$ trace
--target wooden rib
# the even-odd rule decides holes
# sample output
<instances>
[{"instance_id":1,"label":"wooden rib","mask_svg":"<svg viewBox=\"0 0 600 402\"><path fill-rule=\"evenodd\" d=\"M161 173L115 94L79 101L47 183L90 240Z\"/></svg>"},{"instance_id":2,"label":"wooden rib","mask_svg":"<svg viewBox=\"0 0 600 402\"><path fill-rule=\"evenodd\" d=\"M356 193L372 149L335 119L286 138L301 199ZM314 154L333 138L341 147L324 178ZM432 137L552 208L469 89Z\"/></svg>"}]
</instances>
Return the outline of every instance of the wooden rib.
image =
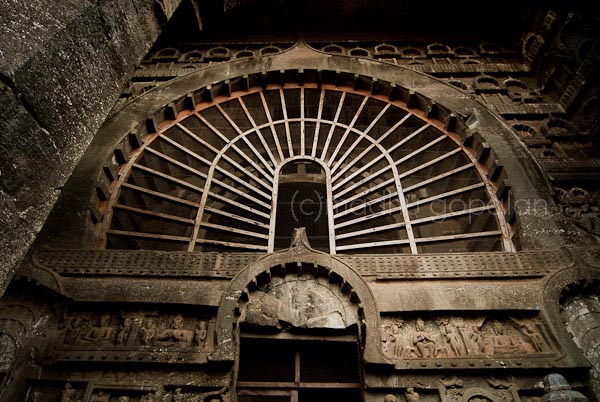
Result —
<instances>
[{"instance_id":1,"label":"wooden rib","mask_svg":"<svg viewBox=\"0 0 600 402\"><path fill-rule=\"evenodd\" d=\"M382 159L386 156L384 153L381 153L359 169L351 174L347 176L340 182L333 186L334 191L344 184L351 180L362 172ZM385 151L388 155L394 150L401 146L413 138L418 135L431 124L427 123L404 138L389 149ZM342 172L346 172L346 168L333 178L333 182L334 181L341 176ZM377 145L380 141L382 140L378 140Z\"/></svg>"},{"instance_id":2,"label":"wooden rib","mask_svg":"<svg viewBox=\"0 0 600 402\"><path fill-rule=\"evenodd\" d=\"M392 193L385 194L372 200L363 203L347 209L333 215L336 219L351 213L362 208L370 206L378 203L393 197L397 196L399 194L396 192L390 192Z\"/></svg>"},{"instance_id":3,"label":"wooden rib","mask_svg":"<svg viewBox=\"0 0 600 402\"><path fill-rule=\"evenodd\" d=\"M327 136L321 155L321 160L325 160L326 155L333 135L334 130L336 127L345 99L346 92L342 92L342 94L333 121L329 123L331 123L331 127Z\"/></svg>"},{"instance_id":4,"label":"wooden rib","mask_svg":"<svg viewBox=\"0 0 600 402\"><path fill-rule=\"evenodd\" d=\"M255 187L250 183L246 180L241 179L237 176L233 174L228 170L218 165L214 167L218 172L226 176L232 180L245 187L252 191L256 192L265 198L269 200L271 199L271 195ZM185 132L193 138L203 145L208 147L212 151L217 154L220 152L212 146L196 136L196 135L180 124L178 122L178 126ZM191 151L187 150L187 152L192 156L203 162L208 160L204 158ZM208 161L209 167L213 162ZM178 144L178 143L170 139L174 144ZM165 136L161 136L161 138L168 138ZM262 134L260 137L262 138Z\"/></svg>"},{"instance_id":5,"label":"wooden rib","mask_svg":"<svg viewBox=\"0 0 600 402\"><path fill-rule=\"evenodd\" d=\"M421 133L426 129L430 127L432 125L429 123L427 123L422 126L398 142L388 149L387 150L388 154L390 154L398 148L414 138Z\"/></svg>"},{"instance_id":6,"label":"wooden rib","mask_svg":"<svg viewBox=\"0 0 600 402\"><path fill-rule=\"evenodd\" d=\"M398 200L399 200L404 222L406 222L406 232L409 242L412 255L413 254L418 254L418 250L416 244L414 240L414 234L412 228L408 211L406 199L402 184L398 174L397 167L394 165L392 165L392 171L395 178L396 183L396 191L398 195ZM388 158L391 159L391 155L390 157L388 153ZM391 160L390 163L394 163Z\"/></svg>"},{"instance_id":7,"label":"wooden rib","mask_svg":"<svg viewBox=\"0 0 600 402\"><path fill-rule=\"evenodd\" d=\"M369 194L387 186L395 182L395 178L391 178L384 181L359 193L356 194L350 198L346 198L334 205L332 209L338 209L339 207L351 202L359 198L364 197Z\"/></svg>"},{"instance_id":8,"label":"wooden rib","mask_svg":"<svg viewBox=\"0 0 600 402\"><path fill-rule=\"evenodd\" d=\"M165 154L150 147L146 147L146 151L155 155L160 158L173 164L205 180L207 179L207 175L204 173L197 170L186 164L166 155Z\"/></svg>"},{"instance_id":9,"label":"wooden rib","mask_svg":"<svg viewBox=\"0 0 600 402\"><path fill-rule=\"evenodd\" d=\"M436 144L440 142L446 138L446 136L442 135L440 135L440 136L424 145L416 150L403 157L397 161L396 162L397 166L411 159L415 156L423 152L431 147Z\"/></svg>"},{"instance_id":10,"label":"wooden rib","mask_svg":"<svg viewBox=\"0 0 600 402\"><path fill-rule=\"evenodd\" d=\"M215 170L229 178L237 183L258 194L268 200L271 200L271 194L263 191L254 186L246 180L241 179L219 165L215 166Z\"/></svg>"},{"instance_id":11,"label":"wooden rib","mask_svg":"<svg viewBox=\"0 0 600 402\"><path fill-rule=\"evenodd\" d=\"M388 230L402 228L407 224L404 222L398 222L396 223L374 227L362 230L336 235L336 239L342 239L354 237L359 236L365 234L369 234Z\"/></svg>"},{"instance_id":12,"label":"wooden rib","mask_svg":"<svg viewBox=\"0 0 600 402\"><path fill-rule=\"evenodd\" d=\"M112 208L120 209L128 211L142 214L152 216L163 219L175 221L187 224L194 224L195 222L194 220L173 215L144 209L135 207L128 206L120 204L115 204Z\"/></svg>"},{"instance_id":13,"label":"wooden rib","mask_svg":"<svg viewBox=\"0 0 600 402\"><path fill-rule=\"evenodd\" d=\"M134 162L133 167L147 172L178 184L182 186L193 190L199 193L203 193L203 188L201 188L192 184L174 177L170 175L142 165L135 163Z\"/></svg>"},{"instance_id":14,"label":"wooden rib","mask_svg":"<svg viewBox=\"0 0 600 402\"><path fill-rule=\"evenodd\" d=\"M213 178L212 183L213 183L221 187L226 189L230 192L238 195L256 203L262 206L267 209L271 209L271 205L252 196L252 195L248 194L217 179Z\"/></svg>"},{"instance_id":15,"label":"wooden rib","mask_svg":"<svg viewBox=\"0 0 600 402\"><path fill-rule=\"evenodd\" d=\"M272 191L272 187L260 178L249 171L244 167L230 157L226 155L224 151L228 146L231 147L235 150L237 147L239 154L239 148L232 142L235 140L230 140L225 136L217 129L207 120L197 112L194 114L218 136L223 140L226 144L225 148L219 151L219 155L228 162L245 174L270 191ZM241 153L242 158L243 158L252 165L256 168L254 161L249 161L247 156L245 153ZM272 178L269 178L267 174L263 170L262 174L267 176L269 179L269 182L272 182Z\"/></svg>"},{"instance_id":16,"label":"wooden rib","mask_svg":"<svg viewBox=\"0 0 600 402\"><path fill-rule=\"evenodd\" d=\"M294 155L293 147L290 130L288 117L286 104L284 94L284 92L282 88L279 89L281 103L282 107L285 130L287 142L288 147L289 157L293 157Z\"/></svg>"},{"instance_id":17,"label":"wooden rib","mask_svg":"<svg viewBox=\"0 0 600 402\"><path fill-rule=\"evenodd\" d=\"M281 161L285 159L281 145L279 141L278 136L273 123L272 117L264 96L264 92L263 94L262 90L259 94L263 108L265 112L271 132L275 144Z\"/></svg>"},{"instance_id":18,"label":"wooden rib","mask_svg":"<svg viewBox=\"0 0 600 402\"><path fill-rule=\"evenodd\" d=\"M300 127L300 155L306 155L305 132L305 94L303 86L300 90Z\"/></svg>"},{"instance_id":19,"label":"wooden rib","mask_svg":"<svg viewBox=\"0 0 600 402\"><path fill-rule=\"evenodd\" d=\"M347 193L374 179L383 173L387 171L392 169L392 165L386 165L377 171L364 178L359 181L354 183L349 187L345 189L334 194L334 198L337 199ZM365 170L369 167L367 163ZM333 187L334 192L336 189L336 187Z\"/></svg>"},{"instance_id":20,"label":"wooden rib","mask_svg":"<svg viewBox=\"0 0 600 402\"><path fill-rule=\"evenodd\" d=\"M268 200L270 200L271 196L246 181L241 179L225 169L219 166L215 166L215 169L229 178L252 191L256 192ZM168 156L148 146L147 150L168 161L203 178L207 180L207 175L193 168L186 164ZM210 166L211 162L193 152L188 150L176 142L168 138L168 143L176 144L186 150L188 154L196 158L200 161L206 163ZM224 182L214 179L213 182L223 183ZM160 138L166 139L166 137L162 137Z\"/></svg>"},{"instance_id":21,"label":"wooden rib","mask_svg":"<svg viewBox=\"0 0 600 402\"><path fill-rule=\"evenodd\" d=\"M404 191L407 193L416 189L432 183L436 181L440 180L446 177L450 176L474 166L469 163L462 166L449 171L421 182L415 184L406 188Z\"/></svg>"},{"instance_id":22,"label":"wooden rib","mask_svg":"<svg viewBox=\"0 0 600 402\"><path fill-rule=\"evenodd\" d=\"M334 151L327 162L327 165L330 166L337 156L348 136L350 132L353 128L357 120L369 99L370 98L365 96L362 102L348 126L342 137L338 143Z\"/></svg>"},{"instance_id":23,"label":"wooden rib","mask_svg":"<svg viewBox=\"0 0 600 402\"><path fill-rule=\"evenodd\" d=\"M224 246L229 247L247 249L262 251L267 251L267 246L249 244L245 243L241 243L222 241L210 239L196 239L196 243L207 244L212 244Z\"/></svg>"},{"instance_id":24,"label":"wooden rib","mask_svg":"<svg viewBox=\"0 0 600 402\"><path fill-rule=\"evenodd\" d=\"M335 229L337 229L359 223L376 218L387 215L393 214L402 211L402 206L391 208L387 210L379 211L375 213L357 218L344 222L334 225Z\"/></svg>"},{"instance_id":25,"label":"wooden rib","mask_svg":"<svg viewBox=\"0 0 600 402\"><path fill-rule=\"evenodd\" d=\"M358 169L347 176L340 182L333 186L334 191L361 174L386 157L383 153L381 153L375 157L365 164Z\"/></svg>"},{"instance_id":26,"label":"wooden rib","mask_svg":"<svg viewBox=\"0 0 600 402\"><path fill-rule=\"evenodd\" d=\"M372 128L376 125L381 118L387 111L390 108L391 104L386 104L379 114L375 117L371 123L358 137L354 142L348 149L344 154L332 168L331 170L332 174L333 174L352 152L365 137L367 137ZM353 124L350 125L353 127ZM373 145L374 143L370 144Z\"/></svg>"},{"instance_id":27,"label":"wooden rib","mask_svg":"<svg viewBox=\"0 0 600 402\"><path fill-rule=\"evenodd\" d=\"M427 167L431 166L456 154L461 152L463 150L457 147L451 151L444 154L429 161L418 166L403 173L399 175L400 179L404 178L414 173Z\"/></svg>"},{"instance_id":28,"label":"wooden rib","mask_svg":"<svg viewBox=\"0 0 600 402\"><path fill-rule=\"evenodd\" d=\"M464 233L451 235L437 236L422 238L418 238L414 240L418 243L431 242L453 240L457 240L469 238L482 237L486 237L498 235L502 234L502 230L495 230L493 231L478 232L468 233Z\"/></svg>"},{"instance_id":29,"label":"wooden rib","mask_svg":"<svg viewBox=\"0 0 600 402\"><path fill-rule=\"evenodd\" d=\"M332 181L334 182L347 172L353 166L360 161L362 161L363 157L369 153L372 149L376 147L398 128L404 124L404 122L413 114L409 113L405 116L395 124L379 138L373 142L363 151L355 158L351 160L349 164L345 165L339 173L333 177Z\"/></svg>"},{"instance_id":30,"label":"wooden rib","mask_svg":"<svg viewBox=\"0 0 600 402\"><path fill-rule=\"evenodd\" d=\"M179 150L195 159L209 166L213 163L202 156L197 154L178 142L170 138L165 135L161 135L159 138L164 141L168 143Z\"/></svg>"},{"instance_id":31,"label":"wooden rib","mask_svg":"<svg viewBox=\"0 0 600 402\"><path fill-rule=\"evenodd\" d=\"M269 229L269 225L259 221L251 219L222 210L210 207L205 207L205 211L215 214L219 214L238 221L268 229Z\"/></svg>"},{"instance_id":32,"label":"wooden rib","mask_svg":"<svg viewBox=\"0 0 600 402\"><path fill-rule=\"evenodd\" d=\"M261 142L263 147L267 153L273 165L273 166L277 166L277 162L270 148L261 132L256 123L253 117L249 111L244 101L243 102L243 97L238 98L242 108L254 129L254 131Z\"/></svg>"},{"instance_id":33,"label":"wooden rib","mask_svg":"<svg viewBox=\"0 0 600 402\"><path fill-rule=\"evenodd\" d=\"M486 185L480 182L475 184L450 191L433 196L410 203L406 206L409 208L412 208L416 206L431 202L436 200L445 198L450 196L459 194L478 188L484 187Z\"/></svg>"},{"instance_id":34,"label":"wooden rib","mask_svg":"<svg viewBox=\"0 0 600 402\"><path fill-rule=\"evenodd\" d=\"M445 214L435 215L423 218L411 220L411 224L415 225L419 224L438 220L442 220L459 216L473 214L479 212L488 211L496 208L492 205L487 205L485 206L479 207L463 210L451 212Z\"/></svg>"},{"instance_id":35,"label":"wooden rib","mask_svg":"<svg viewBox=\"0 0 600 402\"><path fill-rule=\"evenodd\" d=\"M122 236L144 238L162 240L176 241L185 242L189 242L190 238L188 237L177 236L157 234L140 232L127 231L111 229L107 231L107 234L110 234Z\"/></svg>"},{"instance_id":36,"label":"wooden rib","mask_svg":"<svg viewBox=\"0 0 600 402\"><path fill-rule=\"evenodd\" d=\"M144 193L161 198L177 203L197 208L201 205L200 204L180 198L176 197L157 191L149 189L128 183L123 183L120 187L128 188L132 190Z\"/></svg>"},{"instance_id":37,"label":"wooden rib","mask_svg":"<svg viewBox=\"0 0 600 402\"><path fill-rule=\"evenodd\" d=\"M222 174L241 185L259 194L268 200L271 200L271 195L255 187L247 181L241 179L237 176L233 174L229 171L217 165L215 168L217 170ZM160 138L166 140L172 145L176 147L201 162L211 166L212 162L190 150L186 148L182 145L175 141L165 136L161 136ZM148 149L153 150L149 146Z\"/></svg>"},{"instance_id":38,"label":"wooden rib","mask_svg":"<svg viewBox=\"0 0 600 402\"><path fill-rule=\"evenodd\" d=\"M337 246L335 249L341 251L346 250L350 250L364 248L380 247L385 246L400 245L409 244L409 240L407 238L406 240L402 239L395 240L391 240L375 242L362 243L350 244L352 245Z\"/></svg>"},{"instance_id":39,"label":"wooden rib","mask_svg":"<svg viewBox=\"0 0 600 402\"><path fill-rule=\"evenodd\" d=\"M231 143L231 147L250 163L256 169L268 179L272 179L274 175L274 170L267 162L254 146L248 139L247 137L233 120L229 114L224 110L220 104L217 104L216 107L219 111L225 118L238 134L237 138L241 138L251 150L255 157L259 159L263 166L266 167L270 174L271 175L266 174L258 164L255 164L251 157L250 157L237 146L233 140Z\"/></svg>"},{"instance_id":40,"label":"wooden rib","mask_svg":"<svg viewBox=\"0 0 600 402\"><path fill-rule=\"evenodd\" d=\"M200 137L199 137L194 133L182 124L180 123L176 123L176 126L180 129L186 134L193 139L214 153L217 154L219 153L219 149L218 149ZM166 133L162 133L161 137L166 137ZM228 144L229 141L224 142Z\"/></svg>"},{"instance_id":41,"label":"wooden rib","mask_svg":"<svg viewBox=\"0 0 600 402\"><path fill-rule=\"evenodd\" d=\"M324 102L324 99L326 91L323 89L321 92L320 96L316 123L314 135L312 148L311 153L311 157L316 157L316 155L318 144L320 125L321 121Z\"/></svg>"},{"instance_id":42,"label":"wooden rib","mask_svg":"<svg viewBox=\"0 0 600 402\"><path fill-rule=\"evenodd\" d=\"M247 236L252 237L268 240L268 235L254 232L241 229L222 225L205 222L201 222L201 226L215 229L239 234Z\"/></svg>"},{"instance_id":43,"label":"wooden rib","mask_svg":"<svg viewBox=\"0 0 600 402\"><path fill-rule=\"evenodd\" d=\"M270 219L270 215L241 203L235 201L228 198L212 192L206 194L211 197L219 200L241 209L255 214L264 218Z\"/></svg>"}]
</instances>

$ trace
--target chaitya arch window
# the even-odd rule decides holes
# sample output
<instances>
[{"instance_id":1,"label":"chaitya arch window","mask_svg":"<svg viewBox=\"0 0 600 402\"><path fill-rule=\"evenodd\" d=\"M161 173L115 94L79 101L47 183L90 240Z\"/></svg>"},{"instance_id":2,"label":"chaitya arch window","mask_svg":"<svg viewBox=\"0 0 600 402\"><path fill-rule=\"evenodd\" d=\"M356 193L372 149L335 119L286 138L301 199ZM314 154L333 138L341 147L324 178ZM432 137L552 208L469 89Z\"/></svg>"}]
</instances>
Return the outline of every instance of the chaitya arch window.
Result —
<instances>
[{"instance_id":1,"label":"chaitya arch window","mask_svg":"<svg viewBox=\"0 0 600 402\"><path fill-rule=\"evenodd\" d=\"M136 154L120 168L116 191L112 192L98 237L100 248L205 251L249 251L272 252L283 244L288 226L309 226L317 248L333 253L416 253L466 251L513 251L501 203L494 195L494 185L487 179L485 167L477 162L475 151L464 146L457 134L446 130L443 124L386 97L342 87L309 85L287 85L254 88L198 104L195 109L181 112L174 119L163 122L156 133L148 134ZM300 207L302 200L313 209L303 215ZM289 207L287 215L281 210Z\"/></svg>"}]
</instances>

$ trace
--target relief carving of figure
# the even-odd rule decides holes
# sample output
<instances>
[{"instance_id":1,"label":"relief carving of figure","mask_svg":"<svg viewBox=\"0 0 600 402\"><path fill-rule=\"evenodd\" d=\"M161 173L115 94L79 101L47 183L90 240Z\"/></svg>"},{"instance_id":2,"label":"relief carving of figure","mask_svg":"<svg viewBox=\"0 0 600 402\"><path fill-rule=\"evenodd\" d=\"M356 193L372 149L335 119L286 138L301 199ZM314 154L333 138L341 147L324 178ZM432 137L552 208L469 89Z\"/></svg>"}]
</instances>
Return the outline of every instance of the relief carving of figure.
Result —
<instances>
[{"instance_id":1,"label":"relief carving of figure","mask_svg":"<svg viewBox=\"0 0 600 402\"><path fill-rule=\"evenodd\" d=\"M449 318L443 318L440 323L440 330L446 341L450 347L450 351L456 356L462 356L467 354L466 348L462 338L458 330L457 326L450 322Z\"/></svg>"},{"instance_id":2,"label":"relief carving of figure","mask_svg":"<svg viewBox=\"0 0 600 402\"><path fill-rule=\"evenodd\" d=\"M463 385L463 381L454 375L452 376L443 378L439 381L446 390L446 395L447 401L452 402L457 402L462 401L464 393Z\"/></svg>"},{"instance_id":3,"label":"relief carving of figure","mask_svg":"<svg viewBox=\"0 0 600 402\"><path fill-rule=\"evenodd\" d=\"M177 388L174 392L171 398L172 402L184 402L189 400L189 395L184 393L183 393L181 388Z\"/></svg>"},{"instance_id":4,"label":"relief carving of figure","mask_svg":"<svg viewBox=\"0 0 600 402\"><path fill-rule=\"evenodd\" d=\"M207 338L208 333L207 328L207 322L205 321L199 321L197 328L194 332L194 342L196 346L203 347Z\"/></svg>"},{"instance_id":5,"label":"relief carving of figure","mask_svg":"<svg viewBox=\"0 0 600 402\"><path fill-rule=\"evenodd\" d=\"M521 325L521 331L522 333L533 347L533 352L545 352L545 343L542 337L539 333L533 326L531 323L525 323Z\"/></svg>"},{"instance_id":6,"label":"relief carving of figure","mask_svg":"<svg viewBox=\"0 0 600 402\"><path fill-rule=\"evenodd\" d=\"M389 394L385 396L383 402L398 402L398 401L397 397L391 394Z\"/></svg>"},{"instance_id":7,"label":"relief carving of figure","mask_svg":"<svg viewBox=\"0 0 600 402\"><path fill-rule=\"evenodd\" d=\"M61 398L61 402L76 402L76 398L77 390L73 388L69 381L67 382L62 392Z\"/></svg>"},{"instance_id":8,"label":"relief carving of figure","mask_svg":"<svg viewBox=\"0 0 600 402\"><path fill-rule=\"evenodd\" d=\"M129 317L127 317L120 326L119 331L117 335L117 344L120 345L125 345L127 342L133 323L133 319Z\"/></svg>"},{"instance_id":9,"label":"relief carving of figure","mask_svg":"<svg viewBox=\"0 0 600 402\"><path fill-rule=\"evenodd\" d=\"M141 341L142 345L151 345L153 344L157 334L156 322L150 319L146 321L140 331L141 333Z\"/></svg>"},{"instance_id":10,"label":"relief carving of figure","mask_svg":"<svg viewBox=\"0 0 600 402\"><path fill-rule=\"evenodd\" d=\"M103 391L97 391L99 392L93 394L90 400L90 402L109 402L111 396Z\"/></svg>"},{"instance_id":11,"label":"relief carving of figure","mask_svg":"<svg viewBox=\"0 0 600 402\"><path fill-rule=\"evenodd\" d=\"M279 300L278 300L270 295L266 295L258 300L249 302L246 308L245 321L247 323L259 326L263 326L280 327L279 316Z\"/></svg>"},{"instance_id":12,"label":"relief carving of figure","mask_svg":"<svg viewBox=\"0 0 600 402\"><path fill-rule=\"evenodd\" d=\"M483 338L480 327L473 325L470 331L468 336L471 342L473 349L472 353L477 354L481 353L483 349Z\"/></svg>"},{"instance_id":13,"label":"relief carving of figure","mask_svg":"<svg viewBox=\"0 0 600 402\"><path fill-rule=\"evenodd\" d=\"M499 321L492 321L492 328L493 332L492 339L492 350L490 354L500 353L504 354L517 353L522 351L522 347L520 340L516 339L510 335L505 333L505 329L503 324ZM488 350L489 352L489 345Z\"/></svg>"},{"instance_id":14,"label":"relief carving of figure","mask_svg":"<svg viewBox=\"0 0 600 402\"><path fill-rule=\"evenodd\" d=\"M64 343L72 345L80 341L82 336L89 331L88 325L82 317L73 317L69 319L66 330L66 334L65 338Z\"/></svg>"},{"instance_id":15,"label":"relief carving of figure","mask_svg":"<svg viewBox=\"0 0 600 402\"><path fill-rule=\"evenodd\" d=\"M432 358L437 356L438 350L436 343L431 333L425 330L425 324L423 320L418 318L415 325L416 331L413 335L412 342L415 348L411 348L413 353L417 354L418 357L428 358Z\"/></svg>"},{"instance_id":16,"label":"relief carving of figure","mask_svg":"<svg viewBox=\"0 0 600 402\"><path fill-rule=\"evenodd\" d=\"M399 330L403 325L403 321L398 322L400 323L389 325L384 325L382 332L382 350L385 356L393 360L402 356L403 347L400 343Z\"/></svg>"},{"instance_id":17,"label":"relief carving of figure","mask_svg":"<svg viewBox=\"0 0 600 402\"><path fill-rule=\"evenodd\" d=\"M194 337L194 332L190 330L184 329L184 318L179 314L172 319L171 328L164 330L157 334L156 338L158 341L165 342L172 344L182 344L188 346L192 346L192 341Z\"/></svg>"},{"instance_id":18,"label":"relief carving of figure","mask_svg":"<svg viewBox=\"0 0 600 402\"><path fill-rule=\"evenodd\" d=\"M408 402L420 402L420 398L419 394L415 391L414 392L414 388L410 387L408 388L407 389L405 394L406 400Z\"/></svg>"},{"instance_id":19,"label":"relief carving of figure","mask_svg":"<svg viewBox=\"0 0 600 402\"><path fill-rule=\"evenodd\" d=\"M88 330L87 333L82 336L82 341L86 343L113 343L114 332L114 328L110 327L110 320L111 318L109 314L105 314L101 316L99 326L93 327Z\"/></svg>"},{"instance_id":20,"label":"relief carving of figure","mask_svg":"<svg viewBox=\"0 0 600 402\"><path fill-rule=\"evenodd\" d=\"M158 402L158 398L156 394L157 393L151 392L149 393L144 395L140 398L140 402Z\"/></svg>"},{"instance_id":21,"label":"relief carving of figure","mask_svg":"<svg viewBox=\"0 0 600 402\"><path fill-rule=\"evenodd\" d=\"M117 402L130 402L130 398L127 396L122 396L117 399Z\"/></svg>"}]
</instances>

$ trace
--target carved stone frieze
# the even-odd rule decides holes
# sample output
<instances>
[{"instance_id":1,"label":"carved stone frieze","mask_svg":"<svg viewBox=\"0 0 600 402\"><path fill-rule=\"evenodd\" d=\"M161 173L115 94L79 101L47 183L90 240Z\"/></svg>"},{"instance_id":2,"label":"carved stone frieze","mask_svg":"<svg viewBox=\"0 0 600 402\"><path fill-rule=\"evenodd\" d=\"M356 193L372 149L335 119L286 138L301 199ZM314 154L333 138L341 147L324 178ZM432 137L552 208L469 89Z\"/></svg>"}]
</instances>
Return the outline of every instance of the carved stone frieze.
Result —
<instances>
[{"instance_id":1,"label":"carved stone frieze","mask_svg":"<svg viewBox=\"0 0 600 402\"><path fill-rule=\"evenodd\" d=\"M64 383L60 382L36 384L29 388L27 402L155 402L226 402L230 401L229 386L225 386L218 388L214 387L210 388L194 386L178 387L154 385L149 386L129 384L89 383L68 381Z\"/></svg>"},{"instance_id":2,"label":"carved stone frieze","mask_svg":"<svg viewBox=\"0 0 600 402\"><path fill-rule=\"evenodd\" d=\"M528 365L519 361L520 359L541 358L555 358L559 353L555 342L540 319L535 317L506 317L463 316L459 317L443 316L429 319L416 318L407 320L387 317L382 319L381 330L382 351L386 357L395 362L397 367L403 367L411 362L434 360L438 367L440 360L448 360L453 367L459 366L472 367L489 366L489 358L506 359L505 362L498 359L500 365Z\"/></svg>"},{"instance_id":3,"label":"carved stone frieze","mask_svg":"<svg viewBox=\"0 0 600 402\"><path fill-rule=\"evenodd\" d=\"M214 320L198 317L191 314L167 313L152 311L135 311L107 312L100 314L80 311L68 313L65 317L63 328L58 332L53 350L53 359L69 361L128 361L204 363L213 349Z\"/></svg>"},{"instance_id":4,"label":"carved stone frieze","mask_svg":"<svg viewBox=\"0 0 600 402\"><path fill-rule=\"evenodd\" d=\"M349 297L344 294L340 286L331 286L327 278L316 278L312 275L294 275L283 278L275 277L268 284L249 294L249 301L242 307L240 321L250 325L282 328L286 327L307 328L321 328L342 329L358 322L357 306L352 303Z\"/></svg>"},{"instance_id":5,"label":"carved stone frieze","mask_svg":"<svg viewBox=\"0 0 600 402\"><path fill-rule=\"evenodd\" d=\"M143 276L152 277L159 276L221 278L232 278L246 266L258 260L261 254L255 253L194 253L110 250L100 251L41 250L36 252L33 258L34 265L51 270L64 277L77 276L105 275L116 276ZM374 276L382 280L405 279L410 278L421 279L447 277L540 277L554 272L570 264L569 255L561 252L528 251L517 253L456 253L448 255L339 255L338 258L350 265L363 276Z\"/></svg>"}]
</instances>

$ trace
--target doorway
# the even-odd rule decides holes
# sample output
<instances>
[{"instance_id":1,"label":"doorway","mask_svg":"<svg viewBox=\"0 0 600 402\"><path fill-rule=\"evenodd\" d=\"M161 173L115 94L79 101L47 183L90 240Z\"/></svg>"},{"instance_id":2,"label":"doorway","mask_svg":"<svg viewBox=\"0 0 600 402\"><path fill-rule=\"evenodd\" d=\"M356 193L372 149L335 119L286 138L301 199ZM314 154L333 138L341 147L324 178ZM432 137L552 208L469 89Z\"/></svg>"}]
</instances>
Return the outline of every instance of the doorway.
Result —
<instances>
[{"instance_id":1,"label":"doorway","mask_svg":"<svg viewBox=\"0 0 600 402\"><path fill-rule=\"evenodd\" d=\"M238 374L237 389L239 402L326 402L337 401L362 402L359 349L355 336L327 337L291 337L286 339L242 336L240 346L240 362Z\"/></svg>"}]
</instances>

